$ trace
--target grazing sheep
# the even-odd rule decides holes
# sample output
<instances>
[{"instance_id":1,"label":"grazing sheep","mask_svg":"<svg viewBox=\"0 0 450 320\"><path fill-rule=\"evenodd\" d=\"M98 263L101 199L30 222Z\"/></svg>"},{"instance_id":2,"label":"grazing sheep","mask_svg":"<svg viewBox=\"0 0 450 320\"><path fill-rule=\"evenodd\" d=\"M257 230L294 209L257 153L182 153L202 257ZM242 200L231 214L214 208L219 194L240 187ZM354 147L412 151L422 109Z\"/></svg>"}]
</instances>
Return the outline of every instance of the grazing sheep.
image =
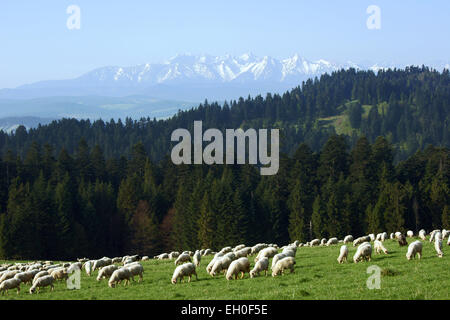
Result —
<instances>
[{"instance_id":1,"label":"grazing sheep","mask_svg":"<svg viewBox=\"0 0 450 320\"><path fill-rule=\"evenodd\" d=\"M229 267L226 274L226 278L227 280L231 280L234 276L236 280L237 278L239 273L241 273L241 280L244 276L246 271L248 274L250 271L250 263L248 259L249 258L243 257L232 262ZM264 257L260 257L261 260Z\"/></svg>"},{"instance_id":2,"label":"grazing sheep","mask_svg":"<svg viewBox=\"0 0 450 320\"><path fill-rule=\"evenodd\" d=\"M19 279L22 282L26 284L27 283L33 284L32 283L32 281L35 274L32 272L28 271L28 272L17 273L14 277L15 279Z\"/></svg>"},{"instance_id":3,"label":"grazing sheep","mask_svg":"<svg viewBox=\"0 0 450 320\"><path fill-rule=\"evenodd\" d=\"M373 234L369 234L368 236L370 239L370 241L375 241L375 235Z\"/></svg>"},{"instance_id":4,"label":"grazing sheep","mask_svg":"<svg viewBox=\"0 0 450 320\"><path fill-rule=\"evenodd\" d=\"M335 238L331 238L327 241L326 246L329 246L334 244L338 244L338 239L334 237Z\"/></svg>"},{"instance_id":5,"label":"grazing sheep","mask_svg":"<svg viewBox=\"0 0 450 320\"><path fill-rule=\"evenodd\" d=\"M352 241L354 240L352 235L347 235L346 237L345 235L343 242L345 244L354 242Z\"/></svg>"},{"instance_id":6,"label":"grazing sheep","mask_svg":"<svg viewBox=\"0 0 450 320\"><path fill-rule=\"evenodd\" d=\"M193 262L196 267L198 267L200 265L201 259L201 255L199 250L196 250L193 256Z\"/></svg>"},{"instance_id":7,"label":"grazing sheep","mask_svg":"<svg viewBox=\"0 0 450 320\"><path fill-rule=\"evenodd\" d=\"M402 234L400 234L398 238L399 247L400 246L404 246L408 245L407 240L406 242L406 237Z\"/></svg>"},{"instance_id":8,"label":"grazing sheep","mask_svg":"<svg viewBox=\"0 0 450 320\"><path fill-rule=\"evenodd\" d=\"M171 252L167 255L166 253L167 257L168 258L162 258L165 259L171 259L169 260L175 259L179 257L180 253L176 251L172 251L174 252Z\"/></svg>"},{"instance_id":9,"label":"grazing sheep","mask_svg":"<svg viewBox=\"0 0 450 320\"><path fill-rule=\"evenodd\" d=\"M45 271L41 271L36 274L33 279L32 282L33 283L39 278L44 276L48 276L49 275L48 271L44 270Z\"/></svg>"},{"instance_id":10,"label":"grazing sheep","mask_svg":"<svg viewBox=\"0 0 450 320\"><path fill-rule=\"evenodd\" d=\"M260 259L264 257L271 258L278 253L277 249L276 249L272 247L268 247L260 251L254 261L256 262Z\"/></svg>"},{"instance_id":11,"label":"grazing sheep","mask_svg":"<svg viewBox=\"0 0 450 320\"><path fill-rule=\"evenodd\" d=\"M280 253L276 254L273 258L272 261L271 269L273 269L277 262L282 259L287 257L289 256L284 253Z\"/></svg>"},{"instance_id":12,"label":"grazing sheep","mask_svg":"<svg viewBox=\"0 0 450 320\"><path fill-rule=\"evenodd\" d=\"M52 271L50 274L55 280L61 280L66 279L68 278L68 274L66 269L64 268L60 268L62 269L57 269Z\"/></svg>"},{"instance_id":13,"label":"grazing sheep","mask_svg":"<svg viewBox=\"0 0 450 320\"><path fill-rule=\"evenodd\" d=\"M90 260L87 258L77 258L77 261L83 263L87 262L88 261Z\"/></svg>"},{"instance_id":14,"label":"grazing sheep","mask_svg":"<svg viewBox=\"0 0 450 320\"><path fill-rule=\"evenodd\" d=\"M366 242L359 245L355 254L353 257L353 259L354 263L358 263L360 260L371 261L372 247L369 242Z\"/></svg>"},{"instance_id":15,"label":"grazing sheep","mask_svg":"<svg viewBox=\"0 0 450 320\"><path fill-rule=\"evenodd\" d=\"M348 249L346 245L342 245L340 249L340 254L338 258L337 259L338 263L341 264L345 261L347 261L348 253Z\"/></svg>"},{"instance_id":16,"label":"grazing sheep","mask_svg":"<svg viewBox=\"0 0 450 320\"><path fill-rule=\"evenodd\" d=\"M442 241L441 238L436 236L434 246L438 257L441 258L443 257L442 245Z\"/></svg>"},{"instance_id":17,"label":"grazing sheep","mask_svg":"<svg viewBox=\"0 0 450 320\"><path fill-rule=\"evenodd\" d=\"M267 276L268 267L269 263L269 259L267 257L263 257L257 262L256 263L254 267L250 272L250 278L252 278L257 274L259 277L260 272L263 271L265 272L265 276Z\"/></svg>"},{"instance_id":18,"label":"grazing sheep","mask_svg":"<svg viewBox=\"0 0 450 320\"><path fill-rule=\"evenodd\" d=\"M256 244L256 245L252 247L251 251L251 255L259 253L262 249L269 247L267 246L269 245L265 244L259 243L261 244Z\"/></svg>"},{"instance_id":19,"label":"grazing sheep","mask_svg":"<svg viewBox=\"0 0 450 320\"><path fill-rule=\"evenodd\" d=\"M442 239L443 241L446 237L450 235L450 230L443 229L442 232Z\"/></svg>"},{"instance_id":20,"label":"grazing sheep","mask_svg":"<svg viewBox=\"0 0 450 320\"><path fill-rule=\"evenodd\" d=\"M233 251L231 247L229 246L227 247L225 247L220 250L221 253L225 254Z\"/></svg>"},{"instance_id":21,"label":"grazing sheep","mask_svg":"<svg viewBox=\"0 0 450 320\"><path fill-rule=\"evenodd\" d=\"M320 242L320 246L325 246L327 241L327 239L326 238L322 238Z\"/></svg>"},{"instance_id":22,"label":"grazing sheep","mask_svg":"<svg viewBox=\"0 0 450 320\"><path fill-rule=\"evenodd\" d=\"M169 255L171 254L163 253L161 254L156 256L153 258L157 260L172 259L176 257ZM123 261L125 261L124 259Z\"/></svg>"},{"instance_id":23,"label":"grazing sheep","mask_svg":"<svg viewBox=\"0 0 450 320\"><path fill-rule=\"evenodd\" d=\"M365 242L369 242L370 241L370 237L368 236L363 236L358 238L353 241L353 246L355 246L356 248L356 246L361 244Z\"/></svg>"},{"instance_id":24,"label":"grazing sheep","mask_svg":"<svg viewBox=\"0 0 450 320\"><path fill-rule=\"evenodd\" d=\"M141 261L148 261L150 259L149 256L143 256L141 259Z\"/></svg>"},{"instance_id":25,"label":"grazing sheep","mask_svg":"<svg viewBox=\"0 0 450 320\"><path fill-rule=\"evenodd\" d=\"M110 277L113 273L113 272L117 270L119 268L115 265L114 264L107 266L103 267L100 269L97 277L96 280L99 281L104 278Z\"/></svg>"},{"instance_id":26,"label":"grazing sheep","mask_svg":"<svg viewBox=\"0 0 450 320\"><path fill-rule=\"evenodd\" d=\"M406 237L412 238L414 236L414 232L412 230L408 230L406 234L408 236Z\"/></svg>"},{"instance_id":27,"label":"grazing sheep","mask_svg":"<svg viewBox=\"0 0 450 320\"><path fill-rule=\"evenodd\" d=\"M13 277L21 271L15 270L10 270L5 272L4 272L0 278L0 283L1 283L6 280L13 278L15 278Z\"/></svg>"},{"instance_id":28,"label":"grazing sheep","mask_svg":"<svg viewBox=\"0 0 450 320\"><path fill-rule=\"evenodd\" d=\"M379 240L380 241L382 234L383 233L378 233L375 238L375 240Z\"/></svg>"},{"instance_id":29,"label":"grazing sheep","mask_svg":"<svg viewBox=\"0 0 450 320\"><path fill-rule=\"evenodd\" d=\"M392 233L391 232L390 237L391 240L395 240L395 235L396 234Z\"/></svg>"},{"instance_id":30,"label":"grazing sheep","mask_svg":"<svg viewBox=\"0 0 450 320\"><path fill-rule=\"evenodd\" d=\"M290 256L295 258L296 254L296 250L295 250L290 247L286 247L288 248L283 249L282 253L286 255L286 256Z\"/></svg>"},{"instance_id":31,"label":"grazing sheep","mask_svg":"<svg viewBox=\"0 0 450 320\"><path fill-rule=\"evenodd\" d=\"M384 242L385 241L388 239L388 235L387 232L383 232L381 237L380 241Z\"/></svg>"},{"instance_id":32,"label":"grazing sheep","mask_svg":"<svg viewBox=\"0 0 450 320\"><path fill-rule=\"evenodd\" d=\"M423 229L422 228L419 232L419 238L425 241L426 239L426 231Z\"/></svg>"},{"instance_id":33,"label":"grazing sheep","mask_svg":"<svg viewBox=\"0 0 450 320\"><path fill-rule=\"evenodd\" d=\"M182 254L178 256L178 257L175 261L175 265L182 264L180 263L187 262L191 262L191 260L190 255L186 253L182 253Z\"/></svg>"},{"instance_id":34,"label":"grazing sheep","mask_svg":"<svg viewBox=\"0 0 450 320\"><path fill-rule=\"evenodd\" d=\"M320 244L320 240L319 239L315 239L311 241L310 244L311 248L313 246L318 246Z\"/></svg>"},{"instance_id":35,"label":"grazing sheep","mask_svg":"<svg viewBox=\"0 0 450 320\"><path fill-rule=\"evenodd\" d=\"M226 271L233 260L228 256L225 255L225 256L218 258L215 262L211 270L210 275L214 277L217 273L219 273L223 271Z\"/></svg>"},{"instance_id":36,"label":"grazing sheep","mask_svg":"<svg viewBox=\"0 0 450 320\"><path fill-rule=\"evenodd\" d=\"M20 285L22 282L20 279L16 278L12 278L4 281L0 284L0 291L2 292L2 296L3 295L5 291L7 295L9 289L17 289L17 294L21 293L20 292Z\"/></svg>"},{"instance_id":37,"label":"grazing sheep","mask_svg":"<svg viewBox=\"0 0 450 320\"><path fill-rule=\"evenodd\" d=\"M209 263L206 268L207 273L210 274L213 267L216 261L220 259L223 256L214 256L212 260Z\"/></svg>"},{"instance_id":38,"label":"grazing sheep","mask_svg":"<svg viewBox=\"0 0 450 320\"><path fill-rule=\"evenodd\" d=\"M81 262L78 262L74 263L70 264L70 265L67 270L67 271L69 274L73 272L78 269L79 270L83 269L82 268L82 264Z\"/></svg>"},{"instance_id":39,"label":"grazing sheep","mask_svg":"<svg viewBox=\"0 0 450 320\"><path fill-rule=\"evenodd\" d=\"M235 252L235 256L236 258L247 257L251 252L251 247L245 247Z\"/></svg>"},{"instance_id":40,"label":"grazing sheep","mask_svg":"<svg viewBox=\"0 0 450 320\"><path fill-rule=\"evenodd\" d=\"M95 261L93 265L93 271L94 271L101 268L105 266L107 266L112 264L112 259L105 257L104 257L100 259ZM130 259L129 257L127 260ZM133 261L135 261L134 259Z\"/></svg>"},{"instance_id":41,"label":"grazing sheep","mask_svg":"<svg viewBox=\"0 0 450 320\"><path fill-rule=\"evenodd\" d=\"M242 244L235 246L232 251L235 252L236 252L244 248L245 248L245 244Z\"/></svg>"},{"instance_id":42,"label":"grazing sheep","mask_svg":"<svg viewBox=\"0 0 450 320\"><path fill-rule=\"evenodd\" d=\"M130 278L132 275L130 271L127 267L122 267L122 268L115 270L112 274L108 282L108 286L112 288L115 288L120 282L125 280L124 285L125 285L129 284L130 280Z\"/></svg>"},{"instance_id":43,"label":"grazing sheep","mask_svg":"<svg viewBox=\"0 0 450 320\"><path fill-rule=\"evenodd\" d=\"M272 277L274 277L280 274L284 275L284 270L289 268L292 274L294 271L294 266L296 263L294 258L292 257L286 257L278 261L272 269Z\"/></svg>"},{"instance_id":44,"label":"grazing sheep","mask_svg":"<svg viewBox=\"0 0 450 320\"><path fill-rule=\"evenodd\" d=\"M40 292L40 288L50 286L52 292L54 289L53 281L54 283L55 279L50 275L46 275L48 276L44 276L40 277L33 282L33 284L29 290L30 294L33 294L36 290L37 287L37 291Z\"/></svg>"},{"instance_id":45,"label":"grazing sheep","mask_svg":"<svg viewBox=\"0 0 450 320\"><path fill-rule=\"evenodd\" d=\"M422 248L423 246L421 241L418 240L413 242L408 246L407 254L406 252L406 258L410 261L413 257L414 259L417 253L419 259L421 259L422 253Z\"/></svg>"},{"instance_id":46,"label":"grazing sheep","mask_svg":"<svg viewBox=\"0 0 450 320\"><path fill-rule=\"evenodd\" d=\"M126 268L128 268L131 273L131 278L134 282L134 276L139 276L139 282L143 281L143 277L144 269L142 265L140 263L136 262L126 266Z\"/></svg>"},{"instance_id":47,"label":"grazing sheep","mask_svg":"<svg viewBox=\"0 0 450 320\"><path fill-rule=\"evenodd\" d=\"M212 250L210 249L205 249L202 255L204 256L211 255L212 254Z\"/></svg>"},{"instance_id":48,"label":"grazing sheep","mask_svg":"<svg viewBox=\"0 0 450 320\"><path fill-rule=\"evenodd\" d=\"M378 240L377 239L374 243L374 247L376 254L380 254L381 250L382 251L386 254L388 254L389 253L387 249L384 247L382 242Z\"/></svg>"},{"instance_id":49,"label":"grazing sheep","mask_svg":"<svg viewBox=\"0 0 450 320\"><path fill-rule=\"evenodd\" d=\"M122 261L122 257L116 257L112 258L112 264L120 263Z\"/></svg>"},{"instance_id":50,"label":"grazing sheep","mask_svg":"<svg viewBox=\"0 0 450 320\"><path fill-rule=\"evenodd\" d=\"M176 284L178 280L179 279L180 279L180 283L182 282L184 277L187 276L189 277L188 283L189 282L191 281L192 274L196 276L196 280L198 280L198 277L196 271L195 265L192 263L186 263L179 266L175 269L171 280L172 284Z\"/></svg>"},{"instance_id":51,"label":"grazing sheep","mask_svg":"<svg viewBox=\"0 0 450 320\"><path fill-rule=\"evenodd\" d=\"M395 232L394 236L395 234L395 239L399 239L402 235L402 233L400 232Z\"/></svg>"}]
</instances>

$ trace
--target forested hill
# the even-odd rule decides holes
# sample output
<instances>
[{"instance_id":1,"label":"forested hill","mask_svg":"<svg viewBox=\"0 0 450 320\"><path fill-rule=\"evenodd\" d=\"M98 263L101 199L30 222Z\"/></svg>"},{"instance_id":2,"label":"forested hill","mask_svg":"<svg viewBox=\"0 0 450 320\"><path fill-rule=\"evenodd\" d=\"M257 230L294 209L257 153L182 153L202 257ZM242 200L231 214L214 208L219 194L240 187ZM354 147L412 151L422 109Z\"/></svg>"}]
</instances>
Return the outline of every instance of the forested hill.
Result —
<instances>
[{"instance_id":1,"label":"forested hill","mask_svg":"<svg viewBox=\"0 0 450 320\"><path fill-rule=\"evenodd\" d=\"M107 158L117 158L130 153L132 145L141 141L153 161L161 160L171 149L170 133L177 128L192 128L194 120L203 120L203 128L277 128L281 128L281 138L282 152L292 155L300 143L304 142L311 147L313 151L319 151L330 136L334 134L345 134L349 146L354 146L359 137L365 136L372 144L380 134L393 144L395 161L402 160L431 144L435 146L450 147L450 80L449 71L445 70L441 73L426 67L410 67L403 70L381 70L376 74L371 71L341 70L330 75L324 74L318 79L310 80L282 95L277 94L244 98L222 104L205 102L197 107L188 111L181 111L172 118L165 120L146 119L134 120L128 118L123 121L97 121L65 119L27 131L24 127L19 127L13 135L0 132L0 152L4 155L9 151L23 158L33 141L42 145L49 144L57 155L63 147L70 154L74 154L81 138L85 139L91 148L99 144Z\"/></svg>"}]
</instances>

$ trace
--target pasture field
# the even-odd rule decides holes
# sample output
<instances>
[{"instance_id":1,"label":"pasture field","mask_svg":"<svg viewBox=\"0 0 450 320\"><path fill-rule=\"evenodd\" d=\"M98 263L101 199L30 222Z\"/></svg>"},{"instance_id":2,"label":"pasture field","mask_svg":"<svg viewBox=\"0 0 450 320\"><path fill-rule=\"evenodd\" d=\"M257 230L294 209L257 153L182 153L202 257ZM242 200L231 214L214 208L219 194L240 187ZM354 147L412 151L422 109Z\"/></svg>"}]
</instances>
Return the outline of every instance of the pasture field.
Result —
<instances>
[{"instance_id":1,"label":"pasture field","mask_svg":"<svg viewBox=\"0 0 450 320\"><path fill-rule=\"evenodd\" d=\"M133 299L168 300L207 299L241 300L250 299L262 300L271 299L277 300L326 299L385 299L389 300L404 299L431 299L450 300L450 247L444 243L444 258L437 258L433 244L428 241L423 241L423 256L421 260L416 259L408 261L405 256L408 247L400 247L396 241L388 240L383 243L391 254L372 254L372 262L353 263L352 258L357 249L349 244L349 262L339 265L337 261L340 244L327 247L301 247L297 249L295 272L275 277L263 275L250 279L248 274L241 280L227 281L223 275L212 277L206 273L206 267L213 256L202 257L200 266L197 270L198 282L194 277L191 283L184 282L173 285L170 281L175 268L173 260L153 260L141 262L145 269L143 282L137 282L138 277L128 286L121 285L113 289L108 287L107 280L96 281L97 271L89 278L82 269L81 290L68 290L65 281L58 281L53 292L48 288L43 288L40 293L31 295L28 291L31 285L21 285L21 291L18 296L15 290L10 290L7 295L0 296L0 300L15 299L70 300ZM368 289L366 283L371 274L367 274L367 267L375 265L381 268L381 282L380 289ZM251 267L254 267L254 256L250 256ZM417 239L408 238L408 244Z\"/></svg>"}]
</instances>

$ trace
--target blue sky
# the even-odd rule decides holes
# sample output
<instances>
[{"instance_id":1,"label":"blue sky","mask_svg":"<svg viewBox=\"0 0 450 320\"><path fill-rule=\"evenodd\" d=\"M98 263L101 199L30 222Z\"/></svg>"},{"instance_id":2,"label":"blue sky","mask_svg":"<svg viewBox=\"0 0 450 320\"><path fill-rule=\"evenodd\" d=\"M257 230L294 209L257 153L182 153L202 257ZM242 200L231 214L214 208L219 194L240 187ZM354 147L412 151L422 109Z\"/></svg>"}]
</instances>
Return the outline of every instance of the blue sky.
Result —
<instances>
[{"instance_id":1,"label":"blue sky","mask_svg":"<svg viewBox=\"0 0 450 320\"><path fill-rule=\"evenodd\" d=\"M1 0L0 5L0 88L12 87L41 80L73 78L98 67L110 65L128 66L151 62L158 62L180 53L239 54L251 52L259 56L269 55L278 58L284 58L296 53L309 59L326 59L334 61L356 61L391 62L403 64L419 64L439 60L449 61L450 1L396 0L322 0L312 1L290 0L231 0L223 1L207 0L156 1L44 0ZM369 30L366 26L367 15L366 8L370 5L378 5L381 10L381 30ZM81 30L70 30L65 26L69 16L66 12L67 7L73 4L81 8Z\"/></svg>"}]
</instances>

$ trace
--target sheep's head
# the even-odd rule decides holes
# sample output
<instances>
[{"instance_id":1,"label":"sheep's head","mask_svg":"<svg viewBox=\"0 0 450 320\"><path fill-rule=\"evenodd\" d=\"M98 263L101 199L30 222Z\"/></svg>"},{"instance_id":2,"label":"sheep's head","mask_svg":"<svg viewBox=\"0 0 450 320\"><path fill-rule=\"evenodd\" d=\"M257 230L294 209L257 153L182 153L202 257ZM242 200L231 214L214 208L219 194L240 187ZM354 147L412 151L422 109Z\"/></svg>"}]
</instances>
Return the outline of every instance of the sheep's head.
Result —
<instances>
[{"instance_id":1,"label":"sheep's head","mask_svg":"<svg viewBox=\"0 0 450 320\"><path fill-rule=\"evenodd\" d=\"M172 284L176 284L177 283L177 279L176 278L172 278L171 282Z\"/></svg>"}]
</instances>

